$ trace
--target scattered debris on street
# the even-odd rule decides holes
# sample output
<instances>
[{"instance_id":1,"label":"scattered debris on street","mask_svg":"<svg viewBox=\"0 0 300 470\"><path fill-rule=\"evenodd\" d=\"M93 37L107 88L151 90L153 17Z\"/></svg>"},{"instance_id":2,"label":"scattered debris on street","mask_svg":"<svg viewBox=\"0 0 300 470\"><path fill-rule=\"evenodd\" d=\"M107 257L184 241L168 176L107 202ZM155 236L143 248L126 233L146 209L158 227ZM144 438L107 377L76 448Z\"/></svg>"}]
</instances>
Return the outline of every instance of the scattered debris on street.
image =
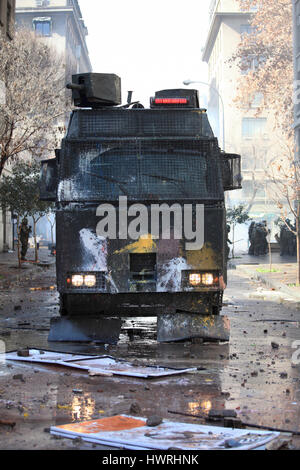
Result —
<instances>
[{"instance_id":1,"label":"scattered debris on street","mask_svg":"<svg viewBox=\"0 0 300 470\"><path fill-rule=\"evenodd\" d=\"M134 365L122 360L117 360L110 356L94 356L80 355L61 353L31 349L28 351L28 355L21 355L17 352L12 352L5 355L6 360L27 362L57 365L87 371L91 376L95 375L110 376L127 376L141 378L153 378L171 376L185 373L195 371L197 368L178 369L153 366Z\"/></svg>"}]
</instances>

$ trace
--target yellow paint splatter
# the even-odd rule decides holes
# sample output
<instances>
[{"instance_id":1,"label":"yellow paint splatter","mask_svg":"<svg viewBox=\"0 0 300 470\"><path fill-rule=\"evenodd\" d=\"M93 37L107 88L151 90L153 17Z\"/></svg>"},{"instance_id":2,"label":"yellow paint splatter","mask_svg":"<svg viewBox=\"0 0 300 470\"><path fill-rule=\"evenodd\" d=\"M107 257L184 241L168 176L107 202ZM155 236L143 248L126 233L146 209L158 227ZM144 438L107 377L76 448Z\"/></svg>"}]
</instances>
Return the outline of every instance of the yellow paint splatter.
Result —
<instances>
[{"instance_id":1,"label":"yellow paint splatter","mask_svg":"<svg viewBox=\"0 0 300 470\"><path fill-rule=\"evenodd\" d=\"M220 269L221 265L218 262L218 254L212 247L210 243L206 243L201 250L190 250L186 251L187 264L191 266L192 269L211 270L215 270Z\"/></svg>"},{"instance_id":2,"label":"yellow paint splatter","mask_svg":"<svg viewBox=\"0 0 300 470\"><path fill-rule=\"evenodd\" d=\"M156 242L153 240L151 234L145 234L140 237L138 241L128 245L123 248L119 250L115 251L115 254L119 254L127 252L132 253L148 253L155 252L157 248Z\"/></svg>"},{"instance_id":3,"label":"yellow paint splatter","mask_svg":"<svg viewBox=\"0 0 300 470\"><path fill-rule=\"evenodd\" d=\"M69 405L57 405L57 408L60 409L66 410L70 410L73 408Z\"/></svg>"},{"instance_id":4,"label":"yellow paint splatter","mask_svg":"<svg viewBox=\"0 0 300 470\"><path fill-rule=\"evenodd\" d=\"M214 316L210 315L202 318L201 319L201 323L206 327L213 327L215 325Z\"/></svg>"}]
</instances>

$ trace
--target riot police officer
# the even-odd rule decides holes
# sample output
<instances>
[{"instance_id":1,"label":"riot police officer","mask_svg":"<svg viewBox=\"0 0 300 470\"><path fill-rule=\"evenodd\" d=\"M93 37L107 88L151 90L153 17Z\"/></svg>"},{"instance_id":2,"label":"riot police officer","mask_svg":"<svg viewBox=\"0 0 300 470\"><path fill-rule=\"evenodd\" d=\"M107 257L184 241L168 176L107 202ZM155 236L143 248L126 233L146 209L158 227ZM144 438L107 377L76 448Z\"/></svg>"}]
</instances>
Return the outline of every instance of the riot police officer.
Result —
<instances>
[{"instance_id":1,"label":"riot police officer","mask_svg":"<svg viewBox=\"0 0 300 470\"><path fill-rule=\"evenodd\" d=\"M24 262L26 260L26 256L28 248L28 242L29 236L32 230L31 229L28 225L28 221L27 218L24 218L21 225L20 230L21 253L21 258Z\"/></svg>"}]
</instances>

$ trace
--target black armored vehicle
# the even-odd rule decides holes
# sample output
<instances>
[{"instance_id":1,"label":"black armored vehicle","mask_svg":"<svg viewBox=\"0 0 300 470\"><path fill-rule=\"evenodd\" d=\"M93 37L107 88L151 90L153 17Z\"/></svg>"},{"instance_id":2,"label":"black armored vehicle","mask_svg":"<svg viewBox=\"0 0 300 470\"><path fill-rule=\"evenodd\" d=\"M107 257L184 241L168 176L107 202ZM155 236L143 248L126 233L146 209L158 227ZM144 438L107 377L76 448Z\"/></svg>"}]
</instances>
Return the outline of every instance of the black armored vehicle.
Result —
<instances>
[{"instance_id":1,"label":"black armored vehicle","mask_svg":"<svg viewBox=\"0 0 300 470\"><path fill-rule=\"evenodd\" d=\"M74 102L77 109L72 112L67 132L56 158L42 162L41 185L41 199L56 201L57 250L57 283L61 301L61 315L69 318L80 317L89 322L91 317L121 316L158 316L160 320L159 340L189 336L183 333L183 325L189 317L189 331L203 331L204 337L217 337L225 318L219 316L227 280L227 243L225 191L241 188L240 156L222 152L208 120L206 110L200 108L197 89L172 89L156 92L147 110L138 102L131 103L131 93L125 106L121 104L121 86L119 77L109 74L84 74L73 76L73 83L67 86L72 89Z\"/></svg>"}]
</instances>

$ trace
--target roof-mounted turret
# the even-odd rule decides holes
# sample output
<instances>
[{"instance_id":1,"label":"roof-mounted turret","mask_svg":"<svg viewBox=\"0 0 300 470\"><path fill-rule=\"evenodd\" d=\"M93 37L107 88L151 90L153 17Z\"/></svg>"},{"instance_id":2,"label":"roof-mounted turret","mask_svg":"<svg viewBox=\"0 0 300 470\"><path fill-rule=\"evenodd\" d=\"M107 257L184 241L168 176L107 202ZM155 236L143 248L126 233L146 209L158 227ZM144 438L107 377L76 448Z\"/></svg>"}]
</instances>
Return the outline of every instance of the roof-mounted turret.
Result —
<instances>
[{"instance_id":1,"label":"roof-mounted turret","mask_svg":"<svg viewBox=\"0 0 300 470\"><path fill-rule=\"evenodd\" d=\"M67 84L67 88L72 90L72 95L75 106L80 107L96 108L116 106L121 105L121 78L114 74L90 73L81 74L73 75L71 84Z\"/></svg>"}]
</instances>

